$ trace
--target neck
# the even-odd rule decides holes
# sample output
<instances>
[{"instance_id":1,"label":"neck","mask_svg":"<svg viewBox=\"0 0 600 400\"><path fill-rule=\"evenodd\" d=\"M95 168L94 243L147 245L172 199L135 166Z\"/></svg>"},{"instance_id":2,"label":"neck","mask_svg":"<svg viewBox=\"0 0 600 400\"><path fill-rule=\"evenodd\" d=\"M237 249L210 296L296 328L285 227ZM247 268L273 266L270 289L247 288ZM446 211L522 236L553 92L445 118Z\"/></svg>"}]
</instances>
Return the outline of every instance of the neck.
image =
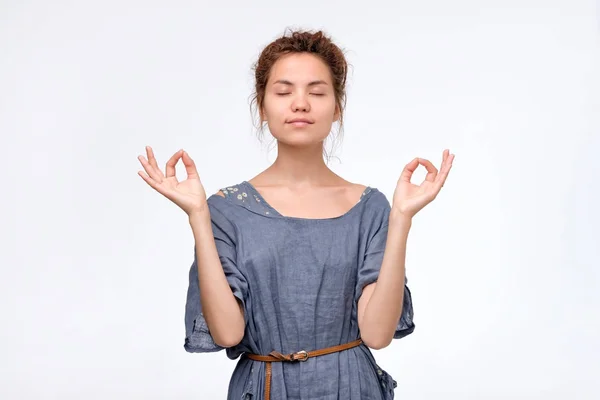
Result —
<instances>
[{"instance_id":1,"label":"neck","mask_svg":"<svg viewBox=\"0 0 600 400\"><path fill-rule=\"evenodd\" d=\"M324 185L338 178L336 174L332 172L325 162L323 156L323 144L321 143L315 146L305 147L301 148L287 145L278 141L278 154L276 159L269 169L275 184L295 187L302 186Z\"/></svg>"}]
</instances>

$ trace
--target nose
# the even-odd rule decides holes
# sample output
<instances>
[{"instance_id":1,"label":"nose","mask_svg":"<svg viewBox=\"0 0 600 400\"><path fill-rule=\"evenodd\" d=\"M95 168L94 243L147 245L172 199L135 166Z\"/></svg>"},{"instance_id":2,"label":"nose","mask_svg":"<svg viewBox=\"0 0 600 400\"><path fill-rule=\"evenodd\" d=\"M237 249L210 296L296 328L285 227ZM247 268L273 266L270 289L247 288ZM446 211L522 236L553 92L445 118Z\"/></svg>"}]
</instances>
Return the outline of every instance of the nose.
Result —
<instances>
[{"instance_id":1,"label":"nose","mask_svg":"<svg viewBox=\"0 0 600 400\"><path fill-rule=\"evenodd\" d=\"M292 103L292 109L295 113L296 112L300 111L307 112L310 110L310 105L308 101L304 95L302 94L298 94L298 95L294 97L294 99Z\"/></svg>"}]
</instances>

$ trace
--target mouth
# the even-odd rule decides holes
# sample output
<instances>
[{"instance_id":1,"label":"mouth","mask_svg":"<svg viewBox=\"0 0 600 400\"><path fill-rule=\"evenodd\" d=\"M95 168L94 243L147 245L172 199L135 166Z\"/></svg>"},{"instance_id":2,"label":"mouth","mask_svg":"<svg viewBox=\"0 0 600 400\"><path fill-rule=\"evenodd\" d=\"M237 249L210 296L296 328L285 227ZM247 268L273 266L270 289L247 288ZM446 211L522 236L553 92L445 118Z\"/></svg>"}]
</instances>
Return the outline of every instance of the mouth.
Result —
<instances>
[{"instance_id":1,"label":"mouth","mask_svg":"<svg viewBox=\"0 0 600 400\"><path fill-rule=\"evenodd\" d=\"M287 123L297 127L307 126L308 125L313 124L313 122L307 119L301 118L298 118L290 120Z\"/></svg>"}]
</instances>

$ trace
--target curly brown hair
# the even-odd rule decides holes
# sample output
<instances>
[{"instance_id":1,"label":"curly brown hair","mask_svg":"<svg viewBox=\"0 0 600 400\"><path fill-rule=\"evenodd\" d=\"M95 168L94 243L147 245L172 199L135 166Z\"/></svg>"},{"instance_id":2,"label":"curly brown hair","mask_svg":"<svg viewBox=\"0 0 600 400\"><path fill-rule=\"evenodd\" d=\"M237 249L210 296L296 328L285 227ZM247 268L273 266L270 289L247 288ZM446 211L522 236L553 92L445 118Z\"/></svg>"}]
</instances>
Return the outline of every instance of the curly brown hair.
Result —
<instances>
[{"instance_id":1,"label":"curly brown hair","mask_svg":"<svg viewBox=\"0 0 600 400\"><path fill-rule=\"evenodd\" d=\"M253 66L255 85L250 104L252 115L258 115L258 121L257 126L259 138L262 138L265 125L261 111L263 107L266 87L272 67L282 56L292 53L310 53L320 58L330 69L336 102L336 107L339 112L339 127L337 138L341 139L343 132L343 117L346 104L346 86L348 67L344 51L334 43L331 38L322 31L286 30L283 35L266 46L262 51L257 61ZM326 157L328 152L324 151Z\"/></svg>"}]
</instances>

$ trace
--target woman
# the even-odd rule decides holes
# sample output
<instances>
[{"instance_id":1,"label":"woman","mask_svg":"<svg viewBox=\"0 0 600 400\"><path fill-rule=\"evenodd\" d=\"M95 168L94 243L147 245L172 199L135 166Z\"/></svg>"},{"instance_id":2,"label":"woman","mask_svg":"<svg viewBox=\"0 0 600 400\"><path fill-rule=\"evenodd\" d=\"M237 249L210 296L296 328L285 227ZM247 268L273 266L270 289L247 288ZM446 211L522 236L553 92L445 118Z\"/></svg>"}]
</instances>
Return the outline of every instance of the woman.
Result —
<instances>
[{"instance_id":1,"label":"woman","mask_svg":"<svg viewBox=\"0 0 600 400\"><path fill-rule=\"evenodd\" d=\"M391 204L378 189L346 181L328 168L323 157L323 144L335 122L343 123L347 64L341 50L320 32L293 32L274 41L263 50L255 67L256 84L254 98L262 126L267 125L278 146L277 159L270 167L250 180L226 187L207 198L194 163L186 151L180 150L167 162L165 174L160 171L151 148L147 147L147 159L140 155L144 171L139 174L151 187L174 202L188 214L195 241L195 257L191 268L186 310L186 350L190 352L210 352L224 349L231 360L240 357L229 385L228 399L393 399L396 381L377 365L370 350L384 348L395 338L404 337L414 331L411 296L405 280L405 258L407 238L414 215L437 196L447 177L454 157L445 149L440 172L428 161L417 157L406 165L397 183ZM410 178L420 163L429 171L421 186L411 184ZM186 169L188 179L178 183L174 168L181 158Z\"/></svg>"}]
</instances>

